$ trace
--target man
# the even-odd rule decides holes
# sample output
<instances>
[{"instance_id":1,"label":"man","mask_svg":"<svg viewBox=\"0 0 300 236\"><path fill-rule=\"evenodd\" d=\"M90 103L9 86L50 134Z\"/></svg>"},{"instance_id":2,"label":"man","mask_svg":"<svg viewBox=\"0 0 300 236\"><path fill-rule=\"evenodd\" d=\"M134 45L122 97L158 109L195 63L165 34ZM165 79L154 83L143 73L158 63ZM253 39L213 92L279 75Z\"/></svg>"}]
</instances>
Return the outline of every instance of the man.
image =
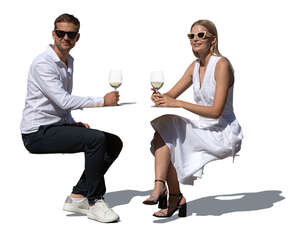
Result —
<instances>
[{"instance_id":1,"label":"man","mask_svg":"<svg viewBox=\"0 0 300 236\"><path fill-rule=\"evenodd\" d=\"M80 36L79 32L80 24L79 20L72 15L66 14L62 14L55 20L52 35L54 41L54 45L49 45L46 51L37 57L33 62L29 71L26 100L21 125L22 138L25 146L28 151L32 153L70 153L85 152L85 169L77 184L73 188L71 195L67 197L63 207L64 210L79 213L87 214L88 218L103 222L111 222L118 221L119 217L113 210L108 207L104 201L103 196L106 190L104 178L104 175L110 166L118 156L122 148L122 141L115 135L98 130L90 129L89 125L79 122L76 123L72 117L70 111L87 107L94 107L112 105L116 105L119 99L119 95L116 91L108 93L104 97L81 97L71 95L72 89L73 59L69 54L70 50L74 47Z\"/></svg>"}]
</instances>

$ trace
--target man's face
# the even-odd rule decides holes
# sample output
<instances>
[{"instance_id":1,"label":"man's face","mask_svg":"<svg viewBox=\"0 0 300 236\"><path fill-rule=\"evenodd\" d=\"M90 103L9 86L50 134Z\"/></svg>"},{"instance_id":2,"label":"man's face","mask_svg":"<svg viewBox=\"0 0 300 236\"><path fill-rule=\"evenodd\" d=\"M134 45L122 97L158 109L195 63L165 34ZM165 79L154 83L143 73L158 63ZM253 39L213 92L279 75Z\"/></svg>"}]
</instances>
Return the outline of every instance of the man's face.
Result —
<instances>
[{"instance_id":1,"label":"man's face","mask_svg":"<svg viewBox=\"0 0 300 236\"><path fill-rule=\"evenodd\" d=\"M60 51L63 53L69 52L75 45L77 41L78 41L80 36L79 33L74 33L78 31L77 26L72 23L68 22L60 22L56 24L56 30L52 32L52 36L54 40L55 47ZM75 36L75 37L72 36L76 35Z\"/></svg>"}]
</instances>

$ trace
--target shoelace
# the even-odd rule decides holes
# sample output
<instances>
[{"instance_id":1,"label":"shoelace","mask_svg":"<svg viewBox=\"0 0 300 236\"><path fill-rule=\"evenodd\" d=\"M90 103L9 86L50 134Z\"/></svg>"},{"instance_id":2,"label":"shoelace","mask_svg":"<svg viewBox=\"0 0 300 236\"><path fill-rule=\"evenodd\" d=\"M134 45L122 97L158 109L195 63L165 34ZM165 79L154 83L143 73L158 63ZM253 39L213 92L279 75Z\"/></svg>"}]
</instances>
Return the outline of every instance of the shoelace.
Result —
<instances>
[{"instance_id":1,"label":"shoelace","mask_svg":"<svg viewBox=\"0 0 300 236\"><path fill-rule=\"evenodd\" d=\"M98 201L95 203L95 207L97 202L102 205L104 205L100 208L104 209L103 208L105 209L103 211L105 215L110 212L112 211L104 201Z\"/></svg>"}]
</instances>

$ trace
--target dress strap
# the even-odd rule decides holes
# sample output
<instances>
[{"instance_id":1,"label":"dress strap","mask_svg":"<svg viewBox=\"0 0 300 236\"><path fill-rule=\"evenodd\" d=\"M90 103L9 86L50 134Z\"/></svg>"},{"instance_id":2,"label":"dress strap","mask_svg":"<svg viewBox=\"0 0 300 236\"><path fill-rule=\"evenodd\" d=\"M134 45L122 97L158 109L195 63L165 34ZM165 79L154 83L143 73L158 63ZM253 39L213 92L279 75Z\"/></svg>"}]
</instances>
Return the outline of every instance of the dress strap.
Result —
<instances>
[{"instance_id":1,"label":"dress strap","mask_svg":"<svg viewBox=\"0 0 300 236\"><path fill-rule=\"evenodd\" d=\"M193 73L193 84L197 84L197 80L199 80L199 67L200 63L198 58L195 62Z\"/></svg>"}]
</instances>

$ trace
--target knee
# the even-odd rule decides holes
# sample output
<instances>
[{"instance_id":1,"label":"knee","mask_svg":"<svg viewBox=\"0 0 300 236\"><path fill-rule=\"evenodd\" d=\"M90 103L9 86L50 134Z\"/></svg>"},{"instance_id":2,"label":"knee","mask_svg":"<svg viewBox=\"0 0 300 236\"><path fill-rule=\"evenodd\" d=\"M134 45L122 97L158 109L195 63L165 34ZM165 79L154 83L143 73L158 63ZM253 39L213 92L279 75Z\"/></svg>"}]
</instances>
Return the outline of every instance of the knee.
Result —
<instances>
[{"instance_id":1,"label":"knee","mask_svg":"<svg viewBox=\"0 0 300 236\"><path fill-rule=\"evenodd\" d=\"M123 147L123 143L121 139L119 138L121 137L116 136L116 139L117 147L120 153L120 151L121 151Z\"/></svg>"},{"instance_id":2,"label":"knee","mask_svg":"<svg viewBox=\"0 0 300 236\"><path fill-rule=\"evenodd\" d=\"M164 141L158 132L155 132L154 135L153 139L151 143L152 145L152 149L155 151L165 145L165 142Z\"/></svg>"},{"instance_id":3,"label":"knee","mask_svg":"<svg viewBox=\"0 0 300 236\"><path fill-rule=\"evenodd\" d=\"M123 147L123 143L121 139L119 139L121 138L115 135L113 135L113 139L109 141L113 142L109 145L112 145L112 148L116 151L114 152L118 154L117 155L120 153Z\"/></svg>"},{"instance_id":4,"label":"knee","mask_svg":"<svg viewBox=\"0 0 300 236\"><path fill-rule=\"evenodd\" d=\"M106 134L107 146L107 153L111 159L115 160L119 155L123 147L123 143L121 139L117 136L113 134L108 133L104 133Z\"/></svg>"},{"instance_id":5,"label":"knee","mask_svg":"<svg viewBox=\"0 0 300 236\"><path fill-rule=\"evenodd\" d=\"M158 132L155 132L153 140L155 145L156 146L160 147L166 144L165 143L164 141Z\"/></svg>"}]
</instances>

